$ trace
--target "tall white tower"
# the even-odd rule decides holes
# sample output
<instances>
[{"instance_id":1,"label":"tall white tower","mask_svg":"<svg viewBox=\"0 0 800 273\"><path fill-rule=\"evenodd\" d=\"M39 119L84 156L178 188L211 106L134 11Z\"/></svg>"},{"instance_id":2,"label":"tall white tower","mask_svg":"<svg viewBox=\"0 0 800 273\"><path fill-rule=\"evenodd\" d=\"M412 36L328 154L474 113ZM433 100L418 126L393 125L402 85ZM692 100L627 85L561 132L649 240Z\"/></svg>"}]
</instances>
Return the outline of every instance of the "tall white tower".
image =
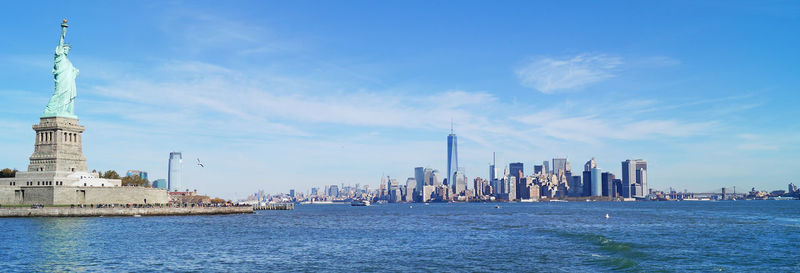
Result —
<instances>
[{"instance_id":1,"label":"tall white tower","mask_svg":"<svg viewBox=\"0 0 800 273\"><path fill-rule=\"evenodd\" d=\"M171 152L170 154L168 174L168 187L169 191L181 191L181 180L182 158L182 152Z\"/></svg>"},{"instance_id":2,"label":"tall white tower","mask_svg":"<svg viewBox=\"0 0 800 273\"><path fill-rule=\"evenodd\" d=\"M447 178L448 184L455 193L456 191L456 176L455 174L458 170L458 162L457 143L457 139L456 135L453 130L452 123L451 121L451 132L447 138L447 148L448 152L447 159Z\"/></svg>"}]
</instances>

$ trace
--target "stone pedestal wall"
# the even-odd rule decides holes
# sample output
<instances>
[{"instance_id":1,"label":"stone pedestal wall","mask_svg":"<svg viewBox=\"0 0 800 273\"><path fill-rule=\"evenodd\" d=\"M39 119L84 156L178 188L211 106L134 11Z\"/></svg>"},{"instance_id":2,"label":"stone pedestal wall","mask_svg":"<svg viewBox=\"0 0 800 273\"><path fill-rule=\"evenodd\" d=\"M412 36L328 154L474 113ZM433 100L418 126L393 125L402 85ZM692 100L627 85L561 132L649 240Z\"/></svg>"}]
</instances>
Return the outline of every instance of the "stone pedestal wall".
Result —
<instances>
[{"instance_id":1,"label":"stone pedestal wall","mask_svg":"<svg viewBox=\"0 0 800 273\"><path fill-rule=\"evenodd\" d=\"M86 204L165 204L170 201L168 193L165 189L161 189L141 187L83 187L61 186L4 186L0 185L0 204L9 205L32 204L55 205Z\"/></svg>"},{"instance_id":2,"label":"stone pedestal wall","mask_svg":"<svg viewBox=\"0 0 800 273\"><path fill-rule=\"evenodd\" d=\"M33 128L36 132L36 137L34 153L30 156L30 163L28 167L28 172L87 172L86 160L82 152L82 134L86 128L79 125L77 119L61 117L42 117L38 125L33 125Z\"/></svg>"}]
</instances>

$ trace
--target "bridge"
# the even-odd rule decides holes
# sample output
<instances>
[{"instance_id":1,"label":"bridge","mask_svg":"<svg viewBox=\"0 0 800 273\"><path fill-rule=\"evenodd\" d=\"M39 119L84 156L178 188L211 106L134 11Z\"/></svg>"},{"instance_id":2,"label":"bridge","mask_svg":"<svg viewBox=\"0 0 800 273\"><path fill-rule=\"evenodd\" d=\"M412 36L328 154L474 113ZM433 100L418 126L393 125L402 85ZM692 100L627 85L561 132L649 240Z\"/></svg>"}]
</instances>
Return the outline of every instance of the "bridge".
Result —
<instances>
[{"instance_id":1,"label":"bridge","mask_svg":"<svg viewBox=\"0 0 800 273\"><path fill-rule=\"evenodd\" d=\"M705 199L703 198L712 199L722 200L735 199L744 199L747 193L735 193L735 188L733 186L734 192L729 192L730 188L719 188L707 191L701 192L680 192L672 191L666 194L672 199Z\"/></svg>"}]
</instances>

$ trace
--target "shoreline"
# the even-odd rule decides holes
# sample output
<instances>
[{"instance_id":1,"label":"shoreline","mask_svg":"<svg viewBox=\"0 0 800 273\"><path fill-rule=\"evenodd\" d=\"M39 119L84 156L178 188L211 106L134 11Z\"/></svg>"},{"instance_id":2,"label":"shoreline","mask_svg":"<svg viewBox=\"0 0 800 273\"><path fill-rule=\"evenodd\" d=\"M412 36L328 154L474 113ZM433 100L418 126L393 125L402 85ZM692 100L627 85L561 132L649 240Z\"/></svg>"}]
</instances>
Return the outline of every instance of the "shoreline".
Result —
<instances>
[{"instance_id":1,"label":"shoreline","mask_svg":"<svg viewBox=\"0 0 800 273\"><path fill-rule=\"evenodd\" d=\"M56 207L32 208L0 208L0 218L19 217L88 217L111 216L180 216L203 215L234 214L251 214L255 212L252 206L242 206L240 207L173 207L133 208L78 208Z\"/></svg>"}]
</instances>

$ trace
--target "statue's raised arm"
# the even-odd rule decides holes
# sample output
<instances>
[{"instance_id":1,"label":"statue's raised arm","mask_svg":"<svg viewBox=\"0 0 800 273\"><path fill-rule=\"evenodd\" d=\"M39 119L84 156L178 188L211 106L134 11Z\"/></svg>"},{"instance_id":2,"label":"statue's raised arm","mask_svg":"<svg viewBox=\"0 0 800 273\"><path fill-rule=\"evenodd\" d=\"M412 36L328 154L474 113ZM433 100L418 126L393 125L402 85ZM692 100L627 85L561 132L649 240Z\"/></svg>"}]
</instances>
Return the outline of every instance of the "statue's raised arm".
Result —
<instances>
[{"instance_id":1,"label":"statue's raised arm","mask_svg":"<svg viewBox=\"0 0 800 273\"><path fill-rule=\"evenodd\" d=\"M67 20L65 19L63 19L63 21L61 25L62 29L61 37L60 38L59 46L63 46L64 44L65 37L67 28L68 28Z\"/></svg>"}]
</instances>

